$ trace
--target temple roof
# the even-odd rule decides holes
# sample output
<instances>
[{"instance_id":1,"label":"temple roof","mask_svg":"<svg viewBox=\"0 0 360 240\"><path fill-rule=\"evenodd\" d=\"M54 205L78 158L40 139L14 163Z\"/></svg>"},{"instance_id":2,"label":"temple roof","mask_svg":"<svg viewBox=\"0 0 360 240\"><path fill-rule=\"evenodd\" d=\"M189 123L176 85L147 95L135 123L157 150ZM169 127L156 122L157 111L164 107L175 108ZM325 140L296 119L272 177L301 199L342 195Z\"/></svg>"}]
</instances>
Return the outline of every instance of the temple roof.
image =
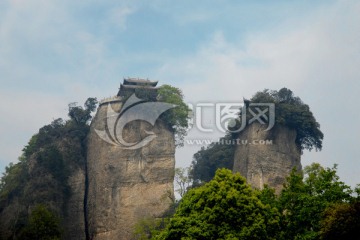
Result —
<instances>
[{"instance_id":1,"label":"temple roof","mask_svg":"<svg viewBox=\"0 0 360 240\"><path fill-rule=\"evenodd\" d=\"M139 85L143 86L146 85L154 87L157 85L158 81L151 81L146 79L132 78L125 78L123 84L124 85Z\"/></svg>"},{"instance_id":2,"label":"temple roof","mask_svg":"<svg viewBox=\"0 0 360 240\"><path fill-rule=\"evenodd\" d=\"M157 89L156 86L158 82L159 81L151 81L146 79L132 78L124 78L124 80L122 84L120 84L119 92L118 92L117 96L125 96L123 95L127 93L125 92L133 92L137 89L142 89L155 90Z\"/></svg>"},{"instance_id":3,"label":"temple roof","mask_svg":"<svg viewBox=\"0 0 360 240\"><path fill-rule=\"evenodd\" d=\"M120 87L120 92L121 90L136 89L157 89L156 87L145 85L129 85L121 84Z\"/></svg>"}]
</instances>

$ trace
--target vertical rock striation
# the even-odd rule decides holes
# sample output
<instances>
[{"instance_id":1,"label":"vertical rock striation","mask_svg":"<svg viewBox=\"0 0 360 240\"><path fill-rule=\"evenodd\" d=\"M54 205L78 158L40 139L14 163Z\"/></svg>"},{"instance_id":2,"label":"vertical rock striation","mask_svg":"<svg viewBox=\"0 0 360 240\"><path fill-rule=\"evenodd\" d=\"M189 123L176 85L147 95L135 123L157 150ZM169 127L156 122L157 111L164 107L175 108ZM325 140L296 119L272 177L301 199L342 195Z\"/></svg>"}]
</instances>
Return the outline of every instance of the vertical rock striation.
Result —
<instances>
[{"instance_id":1,"label":"vertical rock striation","mask_svg":"<svg viewBox=\"0 0 360 240\"><path fill-rule=\"evenodd\" d=\"M266 126L255 123L250 125L243 131L239 134L238 141L235 152L233 172L238 172L246 178L248 183L255 188L262 189L265 184L275 189L278 194L281 190L286 178L290 173L294 167L299 170L302 169L300 160L301 152L295 143L296 135L296 131L280 125L276 125L271 129L265 132Z\"/></svg>"},{"instance_id":2,"label":"vertical rock striation","mask_svg":"<svg viewBox=\"0 0 360 240\"><path fill-rule=\"evenodd\" d=\"M101 103L91 124L87 139L87 146L84 141L87 128L74 128L62 124L45 126L50 133L41 135L46 139L36 143L36 148L22 165L17 165L18 174L12 173L16 177L23 176L25 180L19 178L11 190L11 195L0 198L0 239L12 239L18 236L32 209L39 204L43 204L54 213L60 217L63 230L63 239L76 239L113 240L132 239L135 224L141 219L162 217L169 209L174 200L173 184L175 163L175 141L173 132L166 123L159 119L155 123L136 119L156 119L161 112L156 107L152 108L153 103L144 105L136 111L130 111L120 116L128 122L122 130L122 140L128 143L137 143L147 139L145 146L134 149L124 149L121 144L114 144L99 137L97 130L109 134L108 118L109 114L108 109L115 111L110 113L116 115L123 109L130 109L138 103L143 103L137 98L131 98L126 104L123 100L135 93L140 98L156 101L157 93L156 82L138 79L125 79L116 97L107 99ZM114 121L113 125L117 126L118 122ZM164 111L171 107L163 107Z\"/></svg>"},{"instance_id":3,"label":"vertical rock striation","mask_svg":"<svg viewBox=\"0 0 360 240\"><path fill-rule=\"evenodd\" d=\"M174 135L161 120L157 121L154 127L143 121L133 121L126 125L122 135L127 142L137 142L147 136L146 131L153 131L157 137L144 147L132 150L124 149L120 146L111 144L101 139L95 130L106 130L107 107L111 107L115 111L119 113L123 105L122 100L110 101L101 103L92 122L88 140L87 166L88 172L87 216L89 237L95 240L114 240L131 239L135 224L141 219L148 217L161 217L168 209L173 202L173 184L175 161L174 155L175 151Z\"/></svg>"},{"instance_id":4,"label":"vertical rock striation","mask_svg":"<svg viewBox=\"0 0 360 240\"><path fill-rule=\"evenodd\" d=\"M80 168L75 170L69 178L68 183L70 188L71 194L67 202L66 212L64 218L64 239L75 240L85 240L86 238L85 232L84 209L84 204L85 182L85 170Z\"/></svg>"}]
</instances>

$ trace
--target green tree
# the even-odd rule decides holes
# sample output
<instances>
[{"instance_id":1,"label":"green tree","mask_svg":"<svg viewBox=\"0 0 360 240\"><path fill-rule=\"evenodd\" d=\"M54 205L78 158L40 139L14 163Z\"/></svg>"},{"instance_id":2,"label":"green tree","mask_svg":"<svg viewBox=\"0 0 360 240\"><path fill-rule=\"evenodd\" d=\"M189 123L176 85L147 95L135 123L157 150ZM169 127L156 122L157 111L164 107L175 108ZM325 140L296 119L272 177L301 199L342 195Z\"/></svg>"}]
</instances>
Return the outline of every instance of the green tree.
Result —
<instances>
[{"instance_id":1,"label":"green tree","mask_svg":"<svg viewBox=\"0 0 360 240\"><path fill-rule=\"evenodd\" d=\"M76 102L72 103L71 103L68 105L69 109L68 115L75 123L80 124L84 124L88 123L91 119L92 118L91 114L96 108L97 103L98 103L96 98L88 98L85 103L84 106L84 108L80 106L78 106Z\"/></svg>"},{"instance_id":2,"label":"green tree","mask_svg":"<svg viewBox=\"0 0 360 240\"><path fill-rule=\"evenodd\" d=\"M222 168L232 169L234 162L234 156L235 148L233 144L221 144L227 141L231 141L231 135L227 135L218 142L213 143L206 147L202 147L198 152L194 154L193 159L191 166L191 170L190 174L193 181L194 187L204 182L210 181L214 176L217 169Z\"/></svg>"},{"instance_id":3,"label":"green tree","mask_svg":"<svg viewBox=\"0 0 360 240\"><path fill-rule=\"evenodd\" d=\"M285 239L318 239L320 235L321 222L323 214L326 208L335 203L348 202L353 200L351 188L340 181L336 173L336 165L332 168L322 168L319 164L315 163L304 168L304 175L294 170L293 171L288 179L286 184L279 197L279 202L277 205L279 211L283 213L281 221Z\"/></svg>"},{"instance_id":4,"label":"green tree","mask_svg":"<svg viewBox=\"0 0 360 240\"><path fill-rule=\"evenodd\" d=\"M162 118L175 133L176 146L184 146L184 137L186 136L188 128L188 123L190 110L186 103L183 100L184 97L182 91L178 88L168 85L162 85L158 90L158 95L157 97L158 101L169 103L177 105L178 106L165 112L161 116L161 120Z\"/></svg>"},{"instance_id":5,"label":"green tree","mask_svg":"<svg viewBox=\"0 0 360 240\"><path fill-rule=\"evenodd\" d=\"M276 124L283 125L295 130L297 134L296 141L297 146L302 150L306 149L310 150L314 148L317 150L321 150L322 146L323 134L320 130L320 126L310 110L309 106L303 103L299 97L294 96L293 92L287 88L283 88L278 91L265 90L257 93L252 97L249 103L275 103L275 116ZM227 144L225 143L238 138L240 133L235 133L230 131L217 143L213 143L206 147L202 147L198 152L194 154L192 165L192 170L191 174L194 181L194 185L209 181L213 178L215 173L218 168L225 168L232 169L234 162L234 156L236 144ZM251 118L251 114L247 112L247 118ZM239 129L236 125L233 130Z\"/></svg>"},{"instance_id":6,"label":"green tree","mask_svg":"<svg viewBox=\"0 0 360 240\"><path fill-rule=\"evenodd\" d=\"M275 109L276 123L281 125L285 125L292 129L295 129L297 134L296 138L296 142L299 148L302 150L306 149L311 150L315 147L315 150L322 150L322 141L324 136L320 129L320 124L316 120L308 105L302 102L300 98L295 96L291 90L286 88L283 88L278 91L271 91L267 89L261 92L257 92L251 99L250 101L254 103L275 103Z\"/></svg>"},{"instance_id":7,"label":"green tree","mask_svg":"<svg viewBox=\"0 0 360 240\"><path fill-rule=\"evenodd\" d=\"M279 213L273 208L268 205L263 204L258 197L257 192L252 190L250 186L246 184L245 179L238 174L233 174L230 170L220 169L216 173L214 179L202 186L189 190L182 199L176 211L174 216L163 232L153 239L248 239L276 239L276 233L278 229L279 219Z\"/></svg>"},{"instance_id":8,"label":"green tree","mask_svg":"<svg viewBox=\"0 0 360 240\"><path fill-rule=\"evenodd\" d=\"M158 235L165 227L168 223L169 222L169 218L161 218L156 219L152 218L144 218L139 221L135 226L134 234L133 238L137 240L143 240L150 239L153 237Z\"/></svg>"},{"instance_id":9,"label":"green tree","mask_svg":"<svg viewBox=\"0 0 360 240\"><path fill-rule=\"evenodd\" d=\"M60 118L55 120L51 123L39 129L39 132L32 136L28 144L24 147L22 155L17 163L10 163L0 180L0 214L4 214L10 220L0 230L5 230L7 235L11 230L12 236L16 237L23 228L28 216L27 208L40 203L58 207L60 216L64 215L68 198L71 194L67 179L75 168L84 168L86 152L86 139L89 129L88 123L91 118L91 111L95 110L96 106L96 98L90 98L85 102L84 107L70 108L69 111L70 119L66 121ZM6 210L7 207L17 210ZM80 117L74 113L82 113ZM0 235L4 235L4 232L0 232ZM11 236L4 236L5 239Z\"/></svg>"},{"instance_id":10,"label":"green tree","mask_svg":"<svg viewBox=\"0 0 360 240\"><path fill-rule=\"evenodd\" d=\"M276 194L275 193L275 189L272 188L267 185L264 185L264 187L262 190L258 190L259 194L259 199L265 204L267 204L274 207L278 208L278 199Z\"/></svg>"},{"instance_id":11,"label":"green tree","mask_svg":"<svg viewBox=\"0 0 360 240\"><path fill-rule=\"evenodd\" d=\"M351 240L355 240L359 239L360 233L360 202L354 202L352 203L338 203L330 206L325 210L323 219L321 221L321 226L320 233L321 239L328 240L335 240L342 239Z\"/></svg>"},{"instance_id":12,"label":"green tree","mask_svg":"<svg viewBox=\"0 0 360 240\"><path fill-rule=\"evenodd\" d=\"M49 210L43 205L37 205L31 213L28 220L28 223L21 234L20 239L27 240L56 240L61 238L62 232L60 225L60 220L54 213Z\"/></svg>"},{"instance_id":13,"label":"green tree","mask_svg":"<svg viewBox=\"0 0 360 240\"><path fill-rule=\"evenodd\" d=\"M23 157L19 158L19 162L14 164L15 163L10 163L9 166L5 166L5 172L2 177L0 183L0 213L2 209L6 204L7 204L9 200L16 196L20 194L27 181L28 177L26 166L26 163Z\"/></svg>"},{"instance_id":14,"label":"green tree","mask_svg":"<svg viewBox=\"0 0 360 240\"><path fill-rule=\"evenodd\" d=\"M175 191L179 193L180 197L182 198L187 191L191 186L192 180L190 174L191 169L190 167L184 168L178 167L180 168L175 168L175 178L174 176L176 190Z\"/></svg>"}]
</instances>

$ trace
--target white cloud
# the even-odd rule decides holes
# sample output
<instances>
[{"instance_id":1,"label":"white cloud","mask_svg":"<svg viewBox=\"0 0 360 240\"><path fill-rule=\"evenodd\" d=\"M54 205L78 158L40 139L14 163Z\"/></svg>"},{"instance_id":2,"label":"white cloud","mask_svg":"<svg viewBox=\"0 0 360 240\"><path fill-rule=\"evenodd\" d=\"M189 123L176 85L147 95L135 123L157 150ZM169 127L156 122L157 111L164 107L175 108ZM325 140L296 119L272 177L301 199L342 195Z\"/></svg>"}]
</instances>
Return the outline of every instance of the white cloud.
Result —
<instances>
[{"instance_id":1,"label":"white cloud","mask_svg":"<svg viewBox=\"0 0 360 240\"><path fill-rule=\"evenodd\" d=\"M127 6L123 6L125 7L119 7L110 10L109 17L110 21L119 27L120 29L125 30L126 28L126 22L128 17L135 12L135 9Z\"/></svg>"},{"instance_id":2,"label":"white cloud","mask_svg":"<svg viewBox=\"0 0 360 240\"><path fill-rule=\"evenodd\" d=\"M26 145L31 136L37 132L39 128L59 117L67 118L67 103L72 102L83 103L87 97L103 97L109 94L108 83L100 81L109 78L106 74L113 68L113 62L104 58L107 50L103 39L89 32L78 23L72 19L62 2L40 1L10 1L0 18L0 70L2 74L0 81L2 87L0 91L0 126L0 148L2 152L0 170L11 161L15 161L21 153L21 149ZM112 87L116 86L118 81L114 80Z\"/></svg>"},{"instance_id":3,"label":"white cloud","mask_svg":"<svg viewBox=\"0 0 360 240\"><path fill-rule=\"evenodd\" d=\"M39 94L41 93L34 94L30 92L28 93L12 93L1 90L0 93L0 115L2 116L0 119L0 138L1 158L5 160L0 165L6 165L10 162L16 160L21 154L21 150L27 143L32 135L36 133L39 129L41 127L55 119L66 115L66 100L49 94Z\"/></svg>"},{"instance_id":4,"label":"white cloud","mask_svg":"<svg viewBox=\"0 0 360 240\"><path fill-rule=\"evenodd\" d=\"M140 66L166 61L151 78L160 79L182 88L187 100L194 102L203 100L222 101L239 100L265 88L278 89L285 86L291 89L311 106L325 133L324 151L320 153L305 154L304 163L318 159L329 164L339 162L342 176L348 176L345 181L360 182L358 177L353 171L354 159L359 159L360 153L356 145L356 133L360 132L358 123L360 117L355 107L358 100L360 69L358 65L360 61L360 3L353 1L341 1L320 8L311 16L299 18L294 17L275 28L260 32L249 32L245 35L226 35L221 28L214 32L210 41L204 43L192 54L185 53L176 55L148 50L146 54L128 51L126 56L111 56L112 49L123 43L109 44L108 39L114 37L112 30L115 24L122 35L127 29L129 17L145 5L128 1L119 5L115 2L107 3L104 17L100 17L100 31L84 22L84 16L74 16L83 9L82 3L71 1L34 1L10 1L0 12L0 71L2 72L0 98L0 114L8 117L0 119L1 131L0 146L7 161L12 161L16 159L22 147L40 127L51 122L52 118L66 116L66 107L68 102L75 101L82 103L86 97L93 96L105 97L115 94L120 78L128 73L125 66L130 65L134 69L139 66L139 72L144 71ZM192 23L204 23L213 21L214 16L212 12L199 10L188 11L184 8L180 11L185 18L179 15L174 16L178 24L185 24L190 28ZM189 165L191 152L197 148L190 148L178 151L180 163ZM163 14L169 12L169 4L157 1L157 9ZM19 136L8 138L10 133ZM349 119L344 125L343 118ZM91 4L100 4L93 0Z\"/></svg>"},{"instance_id":5,"label":"white cloud","mask_svg":"<svg viewBox=\"0 0 360 240\"><path fill-rule=\"evenodd\" d=\"M358 14L360 10L360 4L356 2L345 2L341 1L328 8L322 9L305 21L301 19L285 23L290 26L280 26L287 30L276 29L248 37L246 43L229 42L221 32L216 32L210 42L205 44L195 53L169 62L163 65L158 74L164 79L173 79L177 81L190 101L209 100L241 100L243 96L249 97L257 91L265 88L276 89L287 87L291 89L309 105L320 123L325 134L325 138L323 151L319 153L313 152L305 154L303 158L304 165L308 164L313 161L319 161L323 164L329 166L335 163L340 163L339 172L343 180L353 185L360 180L353 167L355 163L360 157L360 150L355 146L358 139L360 114L354 104L358 102L360 71L358 65L360 61L360 18Z\"/></svg>"}]
</instances>

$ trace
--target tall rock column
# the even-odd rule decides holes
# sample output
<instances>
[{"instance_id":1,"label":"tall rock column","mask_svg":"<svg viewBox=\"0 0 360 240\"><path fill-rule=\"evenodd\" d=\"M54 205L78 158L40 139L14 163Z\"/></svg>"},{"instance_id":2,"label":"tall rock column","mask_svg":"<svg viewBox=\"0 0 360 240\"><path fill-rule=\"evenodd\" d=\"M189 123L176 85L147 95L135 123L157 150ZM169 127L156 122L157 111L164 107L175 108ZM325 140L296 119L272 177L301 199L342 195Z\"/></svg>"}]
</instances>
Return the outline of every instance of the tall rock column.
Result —
<instances>
[{"instance_id":1,"label":"tall rock column","mask_svg":"<svg viewBox=\"0 0 360 240\"><path fill-rule=\"evenodd\" d=\"M299 170L302 169L300 160L301 152L295 143L296 135L296 131L280 125L276 125L271 129L265 132L266 126L254 123L245 128L239 135L235 152L233 172L238 172L246 178L248 183L255 188L262 189L265 184L276 189L276 193L280 192L286 179L294 167Z\"/></svg>"},{"instance_id":2,"label":"tall rock column","mask_svg":"<svg viewBox=\"0 0 360 240\"><path fill-rule=\"evenodd\" d=\"M99 240L127 240L132 238L135 224L140 220L149 217L155 218L160 217L168 210L174 200L173 185L175 161L175 146L174 135L161 120L157 120L154 127L144 121L137 120L128 123L121 134L127 142L138 142L146 137L150 130L157 136L146 145L137 149L125 149L121 146L109 143L100 138L96 130L105 130L109 127L106 125L109 106L116 112L120 112L124 104L123 99L119 96L101 103L92 122L88 142L87 167L88 188L87 199L87 213L88 231L90 239Z\"/></svg>"}]
</instances>

